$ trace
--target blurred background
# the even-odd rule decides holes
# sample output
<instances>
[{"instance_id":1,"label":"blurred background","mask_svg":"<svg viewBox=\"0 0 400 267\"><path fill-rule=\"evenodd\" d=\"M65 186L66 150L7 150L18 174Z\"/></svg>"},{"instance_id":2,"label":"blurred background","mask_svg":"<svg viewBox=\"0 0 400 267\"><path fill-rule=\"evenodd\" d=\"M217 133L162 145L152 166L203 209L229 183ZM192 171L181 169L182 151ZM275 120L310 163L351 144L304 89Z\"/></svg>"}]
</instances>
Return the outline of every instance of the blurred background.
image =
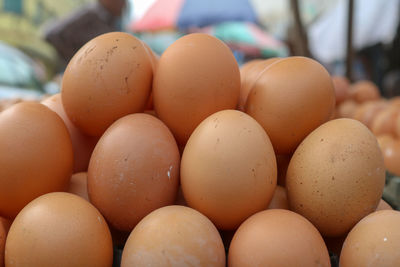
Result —
<instances>
[{"instance_id":1,"label":"blurred background","mask_svg":"<svg viewBox=\"0 0 400 267\"><path fill-rule=\"evenodd\" d=\"M96 36L109 31L126 31L145 41L159 56L173 42L184 34L199 32L211 34L225 42L232 50L240 66L251 59L260 58L282 57L294 55L308 56L314 58L323 64L332 75L346 75L352 82L364 79L373 81L379 88L383 96L392 97L400 94L400 29L399 24L400 0L263 0L74 0L0 0L0 98L36 98L59 91L63 71L70 58L83 44Z\"/></svg>"}]
</instances>

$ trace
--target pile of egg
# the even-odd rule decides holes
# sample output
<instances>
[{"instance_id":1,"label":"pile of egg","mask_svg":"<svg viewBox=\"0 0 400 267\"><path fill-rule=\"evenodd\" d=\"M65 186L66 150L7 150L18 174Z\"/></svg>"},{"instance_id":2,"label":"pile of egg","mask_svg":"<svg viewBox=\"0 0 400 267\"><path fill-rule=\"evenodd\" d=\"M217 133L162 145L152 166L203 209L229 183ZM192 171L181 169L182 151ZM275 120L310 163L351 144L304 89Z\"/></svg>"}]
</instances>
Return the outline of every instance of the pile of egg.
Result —
<instances>
[{"instance_id":1,"label":"pile of egg","mask_svg":"<svg viewBox=\"0 0 400 267\"><path fill-rule=\"evenodd\" d=\"M400 266L400 257L397 251L400 245L400 214L381 200L385 179L384 159L375 136L365 125L356 120L345 118L335 119L335 90L331 77L324 67L314 60L302 57L293 57L251 61L240 69L228 47L216 38L203 34L186 35L175 42L158 58L145 43L128 34L115 32L96 37L81 48L70 61L64 74L61 93L39 102L23 102L13 105L0 113L0 265L15 266L112 266L114 246L123 248L121 266L263 266L330 266L329 250L340 255L340 266Z\"/></svg>"}]
</instances>

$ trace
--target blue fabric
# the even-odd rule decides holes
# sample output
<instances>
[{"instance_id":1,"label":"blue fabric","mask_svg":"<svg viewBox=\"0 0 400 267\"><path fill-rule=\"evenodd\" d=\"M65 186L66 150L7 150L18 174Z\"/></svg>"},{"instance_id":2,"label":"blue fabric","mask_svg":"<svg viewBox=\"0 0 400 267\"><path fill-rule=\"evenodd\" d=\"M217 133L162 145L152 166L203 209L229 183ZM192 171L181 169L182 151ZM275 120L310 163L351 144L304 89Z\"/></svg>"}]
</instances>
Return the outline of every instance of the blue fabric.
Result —
<instances>
[{"instance_id":1,"label":"blue fabric","mask_svg":"<svg viewBox=\"0 0 400 267\"><path fill-rule=\"evenodd\" d=\"M3 9L5 12L16 13L14 14L22 15L23 13L23 0L4 0L3 5Z\"/></svg>"},{"instance_id":2,"label":"blue fabric","mask_svg":"<svg viewBox=\"0 0 400 267\"><path fill-rule=\"evenodd\" d=\"M192 27L202 27L218 23L229 21L247 21L257 23L257 18L255 13L248 0L186 0L183 5L177 21L177 25L179 29L186 29Z\"/></svg>"}]
</instances>

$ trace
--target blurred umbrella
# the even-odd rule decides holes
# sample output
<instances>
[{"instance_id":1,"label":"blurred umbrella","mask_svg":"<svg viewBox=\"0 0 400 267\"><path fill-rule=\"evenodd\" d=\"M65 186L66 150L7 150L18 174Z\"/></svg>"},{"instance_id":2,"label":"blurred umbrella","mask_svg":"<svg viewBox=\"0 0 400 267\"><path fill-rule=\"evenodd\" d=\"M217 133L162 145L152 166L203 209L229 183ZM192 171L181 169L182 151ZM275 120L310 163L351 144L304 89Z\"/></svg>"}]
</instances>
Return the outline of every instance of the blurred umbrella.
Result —
<instances>
[{"instance_id":1,"label":"blurred umbrella","mask_svg":"<svg viewBox=\"0 0 400 267\"><path fill-rule=\"evenodd\" d=\"M228 44L232 49L242 51L247 55L254 57L262 57L266 58L271 57L280 57L287 56L288 52L286 46L282 43L253 23L247 22L227 22L191 31L207 33L213 35Z\"/></svg>"},{"instance_id":2,"label":"blurred umbrella","mask_svg":"<svg viewBox=\"0 0 400 267\"><path fill-rule=\"evenodd\" d=\"M186 33L200 32L212 35L227 43L234 52L239 62L244 56L257 57L263 57L286 56L288 52L286 46L271 35L258 26L258 20L255 11L255 7L250 0L221 0L217 1L211 0L157 0L140 19L132 23L131 28L139 38L143 40L158 53L162 53L171 43Z\"/></svg>"},{"instance_id":3,"label":"blurred umbrella","mask_svg":"<svg viewBox=\"0 0 400 267\"><path fill-rule=\"evenodd\" d=\"M247 0L221 0L217 1L211 0L158 0L152 5L142 18L132 24L132 30L136 32L141 31L152 31L175 28L176 29L187 29L193 27L202 27L228 21L244 21L257 23L257 18L251 3Z\"/></svg>"}]
</instances>

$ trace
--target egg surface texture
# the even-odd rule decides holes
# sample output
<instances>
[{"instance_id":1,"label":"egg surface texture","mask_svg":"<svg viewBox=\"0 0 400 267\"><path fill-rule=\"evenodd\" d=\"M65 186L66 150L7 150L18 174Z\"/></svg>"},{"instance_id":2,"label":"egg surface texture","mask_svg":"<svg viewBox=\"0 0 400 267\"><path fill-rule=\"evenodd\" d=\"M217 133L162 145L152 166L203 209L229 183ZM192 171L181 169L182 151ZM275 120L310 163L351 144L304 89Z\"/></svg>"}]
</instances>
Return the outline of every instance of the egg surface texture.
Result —
<instances>
[{"instance_id":1,"label":"egg surface texture","mask_svg":"<svg viewBox=\"0 0 400 267\"><path fill-rule=\"evenodd\" d=\"M189 34L179 39L170 46L167 49L162 55L158 62L153 88L153 98L155 110L158 116L170 129L176 138L178 143L184 145L198 124L210 115L218 111L226 109L235 109L238 103L240 86L240 75L238 65L230 49L221 41L216 38L206 34Z\"/></svg>"},{"instance_id":2,"label":"egg surface texture","mask_svg":"<svg viewBox=\"0 0 400 267\"><path fill-rule=\"evenodd\" d=\"M66 187L72 174L73 162L73 152L71 140L68 131L61 118L54 112L45 106L35 102L22 102L12 106L0 114L0 216L11 218L15 217L20 210L33 199L43 194L55 191L63 191Z\"/></svg>"},{"instance_id":3,"label":"egg surface texture","mask_svg":"<svg viewBox=\"0 0 400 267\"><path fill-rule=\"evenodd\" d=\"M276 158L268 136L260 125L252 118L243 112L232 110L226 110L215 113L202 122L192 134L186 146L182 157L181 170L181 183L184 197L188 204L205 215L220 229L235 229L247 218L251 215L266 208L271 200L276 186L277 176Z\"/></svg>"},{"instance_id":4,"label":"egg surface texture","mask_svg":"<svg viewBox=\"0 0 400 267\"><path fill-rule=\"evenodd\" d=\"M143 111L150 93L152 80L152 66L150 58L142 42L130 34L118 32L111 32L99 36L86 43L73 57L66 68L62 82L62 89L61 93L63 105L68 116L73 123L86 134L93 136L100 136L114 121L128 114Z\"/></svg>"},{"instance_id":5,"label":"egg surface texture","mask_svg":"<svg viewBox=\"0 0 400 267\"><path fill-rule=\"evenodd\" d=\"M336 119L322 125L310 134L299 146L292 157L287 170L286 183L290 209L302 215L312 222L324 236L339 236L345 234L361 219L375 210L381 198L385 181L385 169L381 151L374 135L361 122L351 119Z\"/></svg>"}]
</instances>

